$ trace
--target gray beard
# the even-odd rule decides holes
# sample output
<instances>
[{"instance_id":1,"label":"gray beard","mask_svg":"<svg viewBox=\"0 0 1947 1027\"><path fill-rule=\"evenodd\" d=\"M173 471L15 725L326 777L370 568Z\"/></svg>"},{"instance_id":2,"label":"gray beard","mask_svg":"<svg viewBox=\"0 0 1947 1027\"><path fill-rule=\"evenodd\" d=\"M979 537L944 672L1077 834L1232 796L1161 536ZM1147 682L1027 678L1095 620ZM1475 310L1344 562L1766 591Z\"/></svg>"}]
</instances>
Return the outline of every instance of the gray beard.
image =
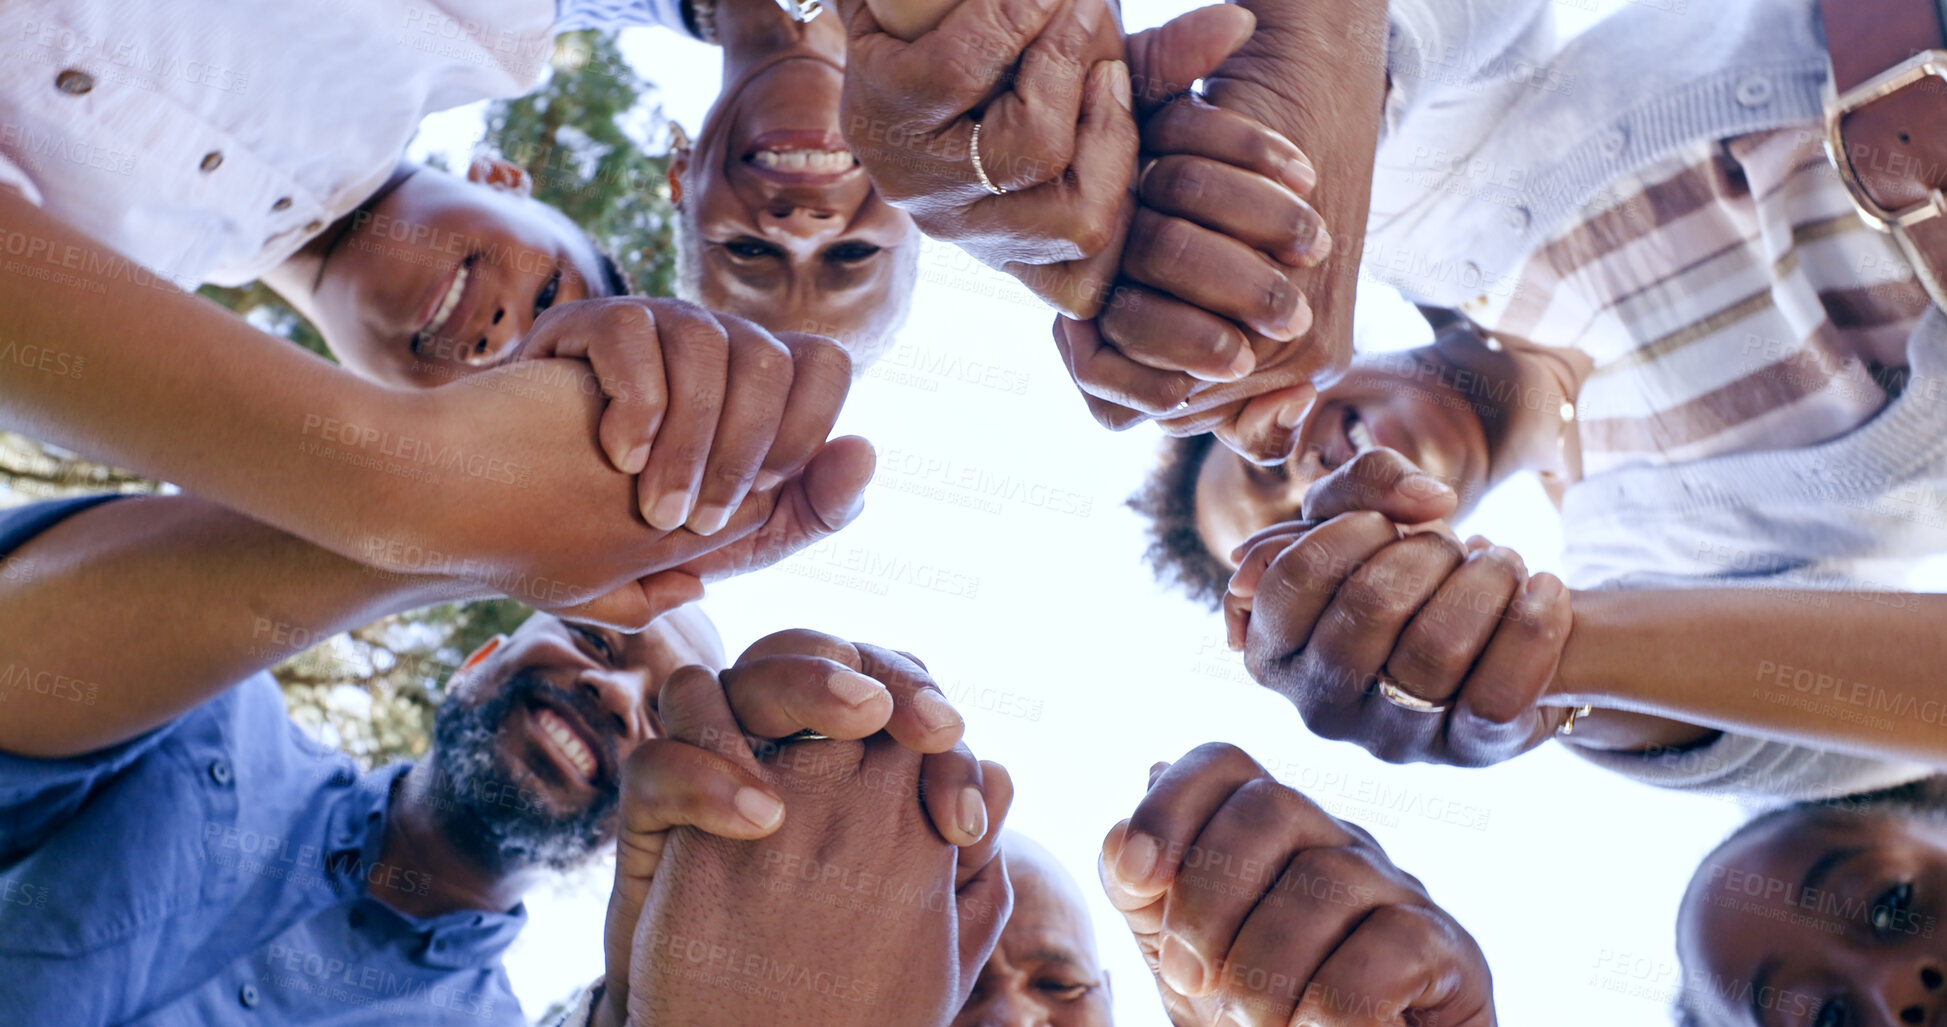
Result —
<instances>
[{"instance_id":1,"label":"gray beard","mask_svg":"<svg viewBox=\"0 0 1947 1027\"><path fill-rule=\"evenodd\" d=\"M602 715L583 696L558 690L534 673L518 670L498 693L479 706L448 700L436 711L433 748L428 758L435 772L434 794L418 798L434 802L443 830L456 847L484 868L501 874L540 867L563 872L581 865L614 843L620 790L614 781L603 782L597 797L582 809L566 814L556 813L521 783L529 776L513 767L496 744L510 717L524 707L527 696L541 691L582 713L588 724L600 724ZM608 749L606 767L620 767L611 741L597 740Z\"/></svg>"}]
</instances>

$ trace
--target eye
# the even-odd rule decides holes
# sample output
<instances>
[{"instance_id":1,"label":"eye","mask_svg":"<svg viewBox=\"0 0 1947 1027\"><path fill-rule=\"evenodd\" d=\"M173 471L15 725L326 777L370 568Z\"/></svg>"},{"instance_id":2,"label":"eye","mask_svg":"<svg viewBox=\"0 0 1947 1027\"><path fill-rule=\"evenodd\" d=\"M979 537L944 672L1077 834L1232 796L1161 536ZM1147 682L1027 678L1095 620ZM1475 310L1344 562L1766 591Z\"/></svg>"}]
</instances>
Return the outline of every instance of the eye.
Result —
<instances>
[{"instance_id":1,"label":"eye","mask_svg":"<svg viewBox=\"0 0 1947 1027\"><path fill-rule=\"evenodd\" d=\"M1849 1003L1843 998L1832 998L1821 1004L1813 1022L1813 1027L1847 1027L1853 1022Z\"/></svg>"},{"instance_id":2,"label":"eye","mask_svg":"<svg viewBox=\"0 0 1947 1027\"><path fill-rule=\"evenodd\" d=\"M724 249L739 259L752 260L781 256L781 251L769 244L749 237L738 237L722 243Z\"/></svg>"},{"instance_id":3,"label":"eye","mask_svg":"<svg viewBox=\"0 0 1947 1027\"><path fill-rule=\"evenodd\" d=\"M1875 933L1883 935L1892 930L1904 930L1911 917L1913 885L1909 882L1893 886L1879 896L1869 915L1869 922Z\"/></svg>"},{"instance_id":4,"label":"eye","mask_svg":"<svg viewBox=\"0 0 1947 1027\"><path fill-rule=\"evenodd\" d=\"M550 308L555 302L558 295L562 279L562 271L558 266L551 276L543 285L536 295L533 315L537 317L543 312Z\"/></svg>"},{"instance_id":5,"label":"eye","mask_svg":"<svg viewBox=\"0 0 1947 1027\"><path fill-rule=\"evenodd\" d=\"M835 245L826 251L826 260L837 263L854 263L865 260L878 253L881 248L872 243L856 242L843 242Z\"/></svg>"},{"instance_id":6,"label":"eye","mask_svg":"<svg viewBox=\"0 0 1947 1027\"><path fill-rule=\"evenodd\" d=\"M1079 1000L1093 990L1094 985L1072 983L1055 980L1038 982L1036 987L1041 991L1063 1002L1071 1002Z\"/></svg>"},{"instance_id":7,"label":"eye","mask_svg":"<svg viewBox=\"0 0 1947 1027\"><path fill-rule=\"evenodd\" d=\"M570 630L599 655L600 659L609 664L615 663L616 657L615 648L603 634L593 629L579 625L570 625Z\"/></svg>"}]
</instances>

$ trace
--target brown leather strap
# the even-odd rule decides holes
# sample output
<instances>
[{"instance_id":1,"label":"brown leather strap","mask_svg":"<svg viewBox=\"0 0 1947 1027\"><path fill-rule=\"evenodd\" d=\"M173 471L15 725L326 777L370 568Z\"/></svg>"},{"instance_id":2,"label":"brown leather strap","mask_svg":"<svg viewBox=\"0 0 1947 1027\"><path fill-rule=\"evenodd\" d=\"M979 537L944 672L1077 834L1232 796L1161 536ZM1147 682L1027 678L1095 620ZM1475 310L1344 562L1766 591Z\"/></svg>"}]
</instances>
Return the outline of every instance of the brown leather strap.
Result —
<instances>
[{"instance_id":1,"label":"brown leather strap","mask_svg":"<svg viewBox=\"0 0 1947 1027\"><path fill-rule=\"evenodd\" d=\"M1898 210L1924 201L1947 184L1947 81L1929 78L1847 114L1840 123L1845 152L1834 157L1848 162L1867 195L1884 208ZM1936 0L1820 0L1836 95L1840 95L1922 51L1947 49ZM1937 303L1947 294L1947 218L1937 217L1898 233L1902 247Z\"/></svg>"},{"instance_id":2,"label":"brown leather strap","mask_svg":"<svg viewBox=\"0 0 1947 1027\"><path fill-rule=\"evenodd\" d=\"M1942 29L1935 0L1820 0L1836 89L1841 94L1920 51L1942 47Z\"/></svg>"}]
</instances>

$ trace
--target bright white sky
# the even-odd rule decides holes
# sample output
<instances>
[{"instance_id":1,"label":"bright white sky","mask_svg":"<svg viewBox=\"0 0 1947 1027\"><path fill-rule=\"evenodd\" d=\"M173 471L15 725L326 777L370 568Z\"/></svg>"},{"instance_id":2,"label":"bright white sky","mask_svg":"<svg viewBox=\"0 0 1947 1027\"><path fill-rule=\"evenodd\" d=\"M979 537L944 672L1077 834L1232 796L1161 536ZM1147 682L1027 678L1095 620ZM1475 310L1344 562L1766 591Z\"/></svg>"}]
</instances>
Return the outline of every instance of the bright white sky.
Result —
<instances>
[{"instance_id":1,"label":"bright white sky","mask_svg":"<svg viewBox=\"0 0 1947 1027\"><path fill-rule=\"evenodd\" d=\"M1098 933L1124 1027L1166 1026L1144 964L1094 882L1100 838L1137 804L1149 765L1214 739L1235 743L1336 814L1360 822L1480 940L1494 969L1501 1022L1509 1027L1664 1023L1677 978L1670 925L1681 889L1703 854L1737 824L1743 811L1729 801L1656 792L1585 765L1552 745L1491 770L1386 766L1353 746L1314 739L1285 700L1254 685L1222 642L1221 620L1158 588L1141 563L1142 524L1120 505L1139 483L1159 439L1152 428L1110 435L1089 418L1049 344L1050 314L1024 291L948 246L928 243L911 319L898 350L855 387L839 429L872 439L882 459L864 516L833 541L769 571L716 587L706 603L733 653L770 631L799 625L910 650L924 657L968 718L970 746L1010 767L1019 791L1009 823L1057 853L1094 901ZM531 1016L600 971L600 927L608 888L607 867L530 897L531 923L506 960L517 991ZM631 61L662 88L664 110L694 133L718 86L718 51L662 30L633 30L622 41ZM1556 516L1530 479L1504 486L1463 529L1515 547L1536 570L1557 568L1561 542ZM1408 306L1376 285L1362 296L1361 349L1416 345L1427 332ZM430 118L415 150L466 153L479 137L478 107ZM1148 27L1192 6L1187 0L1129 0L1124 11L1130 28ZM1605 0L1596 11L1557 7L1564 32L1577 31L1622 0ZM1005 495L1071 494L1054 509ZM985 481L989 494L955 483Z\"/></svg>"}]
</instances>

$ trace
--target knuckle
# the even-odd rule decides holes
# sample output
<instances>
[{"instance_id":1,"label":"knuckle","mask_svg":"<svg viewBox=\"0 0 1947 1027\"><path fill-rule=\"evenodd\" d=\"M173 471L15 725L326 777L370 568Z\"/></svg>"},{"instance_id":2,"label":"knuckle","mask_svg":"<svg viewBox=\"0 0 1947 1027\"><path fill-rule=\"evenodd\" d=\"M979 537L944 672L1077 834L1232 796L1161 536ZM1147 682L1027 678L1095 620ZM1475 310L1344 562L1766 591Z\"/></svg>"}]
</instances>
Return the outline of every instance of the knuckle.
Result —
<instances>
[{"instance_id":1,"label":"knuckle","mask_svg":"<svg viewBox=\"0 0 1947 1027\"><path fill-rule=\"evenodd\" d=\"M1145 218L1150 228L1143 243L1131 247L1135 273L1139 277L1154 280L1167 279L1172 272L1182 268L1192 252L1195 240L1190 223L1174 217Z\"/></svg>"},{"instance_id":2,"label":"knuckle","mask_svg":"<svg viewBox=\"0 0 1947 1027\"><path fill-rule=\"evenodd\" d=\"M1286 275L1259 264L1259 273L1265 277L1258 291L1258 316L1267 322L1281 324L1287 322L1298 308L1302 293Z\"/></svg>"},{"instance_id":3,"label":"knuckle","mask_svg":"<svg viewBox=\"0 0 1947 1027\"><path fill-rule=\"evenodd\" d=\"M1197 209L1213 187L1211 171L1203 162L1176 156L1169 156L1161 159L1151 171L1144 190L1154 205L1177 209Z\"/></svg>"},{"instance_id":4,"label":"knuckle","mask_svg":"<svg viewBox=\"0 0 1947 1027\"><path fill-rule=\"evenodd\" d=\"M1403 642L1397 656L1388 664L1395 678L1407 684L1427 684L1437 677L1450 677L1450 672L1471 663L1472 652L1464 639L1454 632L1435 630L1421 630L1415 632Z\"/></svg>"}]
</instances>

